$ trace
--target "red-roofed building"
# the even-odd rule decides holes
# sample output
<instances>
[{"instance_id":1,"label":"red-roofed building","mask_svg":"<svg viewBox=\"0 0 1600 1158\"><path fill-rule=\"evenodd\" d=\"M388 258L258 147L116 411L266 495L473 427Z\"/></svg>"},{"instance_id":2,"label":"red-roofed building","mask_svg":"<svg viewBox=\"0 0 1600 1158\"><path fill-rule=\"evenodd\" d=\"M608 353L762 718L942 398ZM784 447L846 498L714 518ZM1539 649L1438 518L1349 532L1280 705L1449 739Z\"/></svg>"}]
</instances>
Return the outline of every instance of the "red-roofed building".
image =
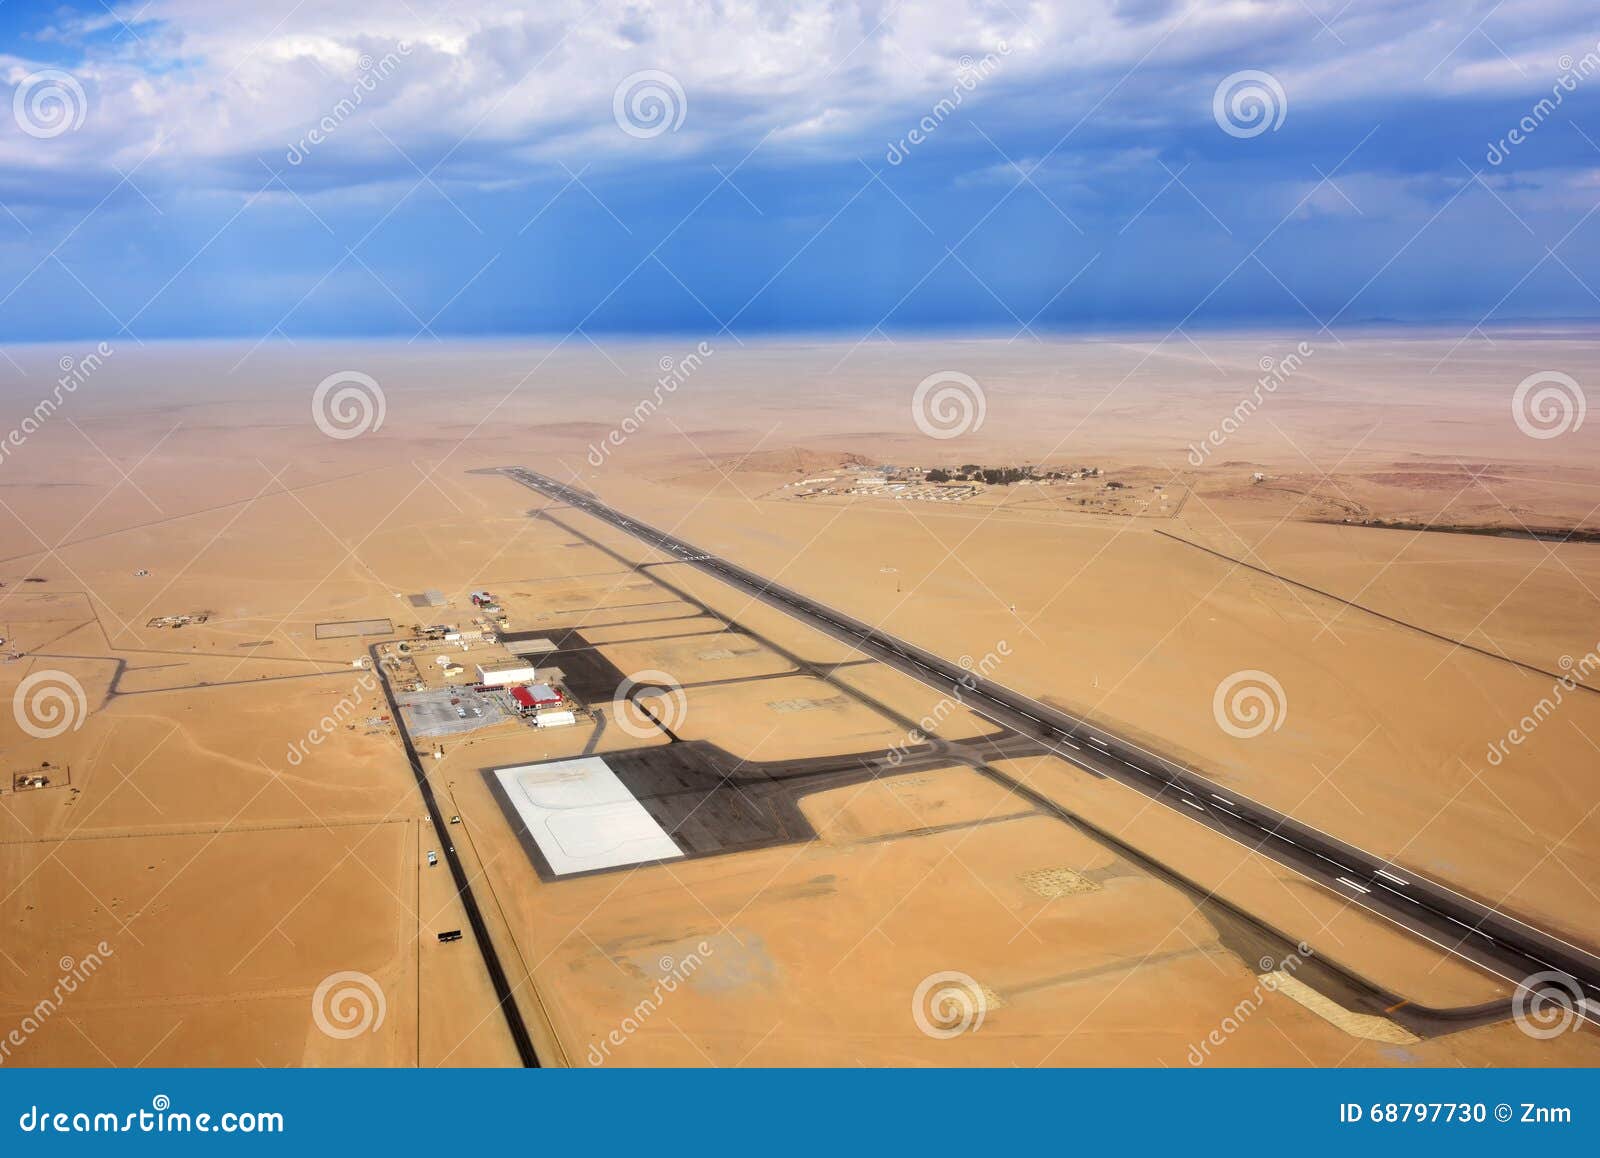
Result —
<instances>
[{"instance_id":1,"label":"red-roofed building","mask_svg":"<svg viewBox=\"0 0 1600 1158\"><path fill-rule=\"evenodd\" d=\"M536 683L528 686L515 686L510 689L512 697L520 711L529 711L541 707L553 706L562 702L562 696L547 684Z\"/></svg>"}]
</instances>

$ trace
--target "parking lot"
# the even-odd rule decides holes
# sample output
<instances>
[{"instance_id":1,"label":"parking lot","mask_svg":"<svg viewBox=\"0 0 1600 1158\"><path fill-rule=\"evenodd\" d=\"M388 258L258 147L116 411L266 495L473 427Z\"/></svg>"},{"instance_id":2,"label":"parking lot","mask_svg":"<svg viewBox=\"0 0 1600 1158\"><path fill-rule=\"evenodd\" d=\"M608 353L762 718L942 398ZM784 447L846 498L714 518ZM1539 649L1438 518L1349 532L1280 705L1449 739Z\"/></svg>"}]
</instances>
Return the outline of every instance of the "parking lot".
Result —
<instances>
[{"instance_id":1,"label":"parking lot","mask_svg":"<svg viewBox=\"0 0 1600 1158\"><path fill-rule=\"evenodd\" d=\"M460 734L498 723L509 717L495 697L479 694L468 687L457 686L397 695L397 699L405 718L406 727L413 736L430 737Z\"/></svg>"}]
</instances>

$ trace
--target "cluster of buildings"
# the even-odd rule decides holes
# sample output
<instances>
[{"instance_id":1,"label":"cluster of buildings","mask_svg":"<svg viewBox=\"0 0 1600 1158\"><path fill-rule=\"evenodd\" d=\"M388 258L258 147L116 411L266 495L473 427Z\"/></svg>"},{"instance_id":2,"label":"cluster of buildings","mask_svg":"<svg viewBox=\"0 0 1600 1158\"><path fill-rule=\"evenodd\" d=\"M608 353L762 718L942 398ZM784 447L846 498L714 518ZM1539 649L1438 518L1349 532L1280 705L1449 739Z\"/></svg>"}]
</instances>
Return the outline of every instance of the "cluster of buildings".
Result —
<instances>
[{"instance_id":1,"label":"cluster of buildings","mask_svg":"<svg viewBox=\"0 0 1600 1158\"><path fill-rule=\"evenodd\" d=\"M208 613L189 614L162 616L150 619L147 623L147 628L180 628L192 624L196 625L206 623L209 617Z\"/></svg>"},{"instance_id":2,"label":"cluster of buildings","mask_svg":"<svg viewBox=\"0 0 1600 1158\"><path fill-rule=\"evenodd\" d=\"M1060 482L1070 484L1080 480L1101 478L1101 467L1084 466L1063 470L1048 470L1031 466L1013 467L985 467L977 463L952 467L933 467L885 465L877 467L845 465L832 474L799 480L784 486L800 498L822 495L848 495L929 501L959 502L979 494L985 486L1042 485Z\"/></svg>"},{"instance_id":3,"label":"cluster of buildings","mask_svg":"<svg viewBox=\"0 0 1600 1158\"><path fill-rule=\"evenodd\" d=\"M925 501L959 502L978 494L980 487L966 483L946 484L927 481L920 470L904 471L889 466L871 472L852 467L837 475L812 478L785 485L799 498L821 495L853 495Z\"/></svg>"},{"instance_id":4,"label":"cluster of buildings","mask_svg":"<svg viewBox=\"0 0 1600 1158\"><path fill-rule=\"evenodd\" d=\"M850 493L874 497L883 497L903 500L957 502L971 498L979 492L979 487L969 484L933 484L906 482L893 482L867 483L863 479Z\"/></svg>"},{"instance_id":5,"label":"cluster of buildings","mask_svg":"<svg viewBox=\"0 0 1600 1158\"><path fill-rule=\"evenodd\" d=\"M428 641L454 643L495 642L495 628L504 629L508 623L504 610L494 595L486 591L476 591L471 594L472 605L480 614L473 619L473 628L461 629L452 624L438 623L416 629L418 638Z\"/></svg>"},{"instance_id":6,"label":"cluster of buildings","mask_svg":"<svg viewBox=\"0 0 1600 1158\"><path fill-rule=\"evenodd\" d=\"M476 665L479 687L486 689L504 689L508 691L516 714L523 717L532 717L535 724L540 727L571 725L576 722L576 716L563 693L541 679L537 667L522 659L510 662Z\"/></svg>"},{"instance_id":7,"label":"cluster of buildings","mask_svg":"<svg viewBox=\"0 0 1600 1158\"><path fill-rule=\"evenodd\" d=\"M505 612L498 597L489 590L474 590L470 594L472 608L478 613L470 627L463 628L451 623L437 623L415 629L416 642L398 644L395 656L386 661L401 679L407 659L414 666L419 655L430 652L443 680L454 687L442 688L413 669L407 690L434 696L450 695L449 706L465 722L479 717L486 725L511 714L540 728L576 724L578 706L559 686L560 673L552 667L543 672L528 659L499 648L486 657L478 645L500 643L500 636L493 625L506 626ZM553 647L546 640L531 641L526 650Z\"/></svg>"}]
</instances>

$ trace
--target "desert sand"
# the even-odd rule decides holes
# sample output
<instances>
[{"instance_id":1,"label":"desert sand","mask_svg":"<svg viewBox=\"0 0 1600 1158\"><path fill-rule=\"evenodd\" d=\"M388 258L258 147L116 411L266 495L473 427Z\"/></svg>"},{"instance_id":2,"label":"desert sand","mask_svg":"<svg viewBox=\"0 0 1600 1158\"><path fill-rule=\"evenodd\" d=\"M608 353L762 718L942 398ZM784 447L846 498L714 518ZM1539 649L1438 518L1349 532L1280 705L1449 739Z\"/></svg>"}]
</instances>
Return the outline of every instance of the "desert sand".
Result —
<instances>
[{"instance_id":1,"label":"desert sand","mask_svg":"<svg viewBox=\"0 0 1600 1158\"><path fill-rule=\"evenodd\" d=\"M1175 753L1233 789L1593 949L1600 915L1600 669L1524 728L1563 673L1580 683L1600 641L1600 543L1465 532L1600 531L1596 425L1530 438L1512 416L1516 384L1543 369L1600 382L1600 337L1549 330L1497 333L1492 345L1443 333L1147 335L1048 342L726 343L642 419L635 407L695 338L616 343L196 344L118 348L0 458L0 692L9 700L36 674L83 692L59 734L0 715L0 1034L24 1026L4 1065L512 1065L518 1059L473 936L442 944L436 934L467 928L389 707L365 658L421 625L469 621L473 589L495 591L513 631L580 638L618 672L663 671L684 689L677 739L717 746L742 768L893 748L938 696L687 567L646 567L642 545L591 520L530 516L544 501L486 468L522 464L591 489L615 507L949 657L1006 653L994 679ZM543 1063L599 1065L1591 1065L1600 1060L1592 1027L1536 1041L1507 1018L1414 1033L1370 997L1441 1010L1506 1000L1510 986L1197 825L1049 756L996 759L996 778L958 761L881 769L798 794L780 842L554 881L541 876L483 773L493 767L669 745L624 731L604 696L576 727L536 730L508 721L452 738L425 765ZM1095 466L1127 487L1115 508L1078 503L1102 482L988 489L960 504L797 494L795 484L845 464ZM909 401L918 382L941 369L968 374L983 390L983 424L947 440L919 430ZM353 368L382 384L383 424L343 439L318 429L310 399L318 381ZM1213 690L1238 670L1269 672L1283 690L1280 727L1243 739L1218 726ZM0 426L19 426L85 347L11 349L23 372L0 365ZM983 1024L930 1035L913 1012L921 983L947 972L976 984ZM1302 341L1314 352L1196 466L1191 451ZM993 729L959 710L939 722L939 739L966 742ZM91 955L97 970L39 1017L39 1004ZM327 637L322 625L387 619L389 634ZM1048 813L1003 787L1023 782L1061 811ZM1261 981L1287 968L1306 991Z\"/></svg>"}]
</instances>

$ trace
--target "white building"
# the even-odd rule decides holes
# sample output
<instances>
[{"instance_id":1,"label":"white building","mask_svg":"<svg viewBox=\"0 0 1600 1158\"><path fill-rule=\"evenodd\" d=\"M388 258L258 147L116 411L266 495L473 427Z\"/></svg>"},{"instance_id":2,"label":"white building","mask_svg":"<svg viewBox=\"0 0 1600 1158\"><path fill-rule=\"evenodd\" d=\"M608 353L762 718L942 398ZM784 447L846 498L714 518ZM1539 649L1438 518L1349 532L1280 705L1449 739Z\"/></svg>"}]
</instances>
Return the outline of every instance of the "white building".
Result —
<instances>
[{"instance_id":1,"label":"white building","mask_svg":"<svg viewBox=\"0 0 1600 1158\"><path fill-rule=\"evenodd\" d=\"M481 664L476 665L479 683L489 686L502 686L532 682L538 678L536 667L522 662L486 666Z\"/></svg>"}]
</instances>

